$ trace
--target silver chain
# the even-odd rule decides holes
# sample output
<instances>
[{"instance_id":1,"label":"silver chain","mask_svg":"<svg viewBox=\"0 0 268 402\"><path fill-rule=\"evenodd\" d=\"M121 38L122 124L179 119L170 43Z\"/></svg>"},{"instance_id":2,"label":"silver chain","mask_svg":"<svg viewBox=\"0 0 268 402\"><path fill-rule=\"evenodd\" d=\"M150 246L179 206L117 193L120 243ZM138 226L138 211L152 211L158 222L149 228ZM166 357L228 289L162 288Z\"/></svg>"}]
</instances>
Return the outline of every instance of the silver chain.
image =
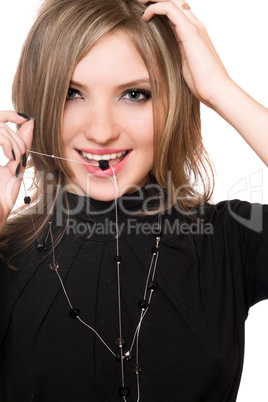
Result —
<instances>
[{"instance_id":1,"label":"silver chain","mask_svg":"<svg viewBox=\"0 0 268 402\"><path fill-rule=\"evenodd\" d=\"M129 350L125 352L123 350L124 342L122 330L121 292L120 269L121 259L119 251L118 219L117 194L117 181L114 171L113 174L115 190L115 209L116 231L116 250L117 282L118 304L118 313L119 337L117 340L120 351L121 375L122 392L124 391L128 392L127 388L125 388L125 380L124 361L131 359L134 346L136 342L136 348L134 369L137 379L137 402L140 402L140 374L141 368L139 362L139 338L142 322L148 311L154 291L157 286L149 286L150 282L156 284L155 277L158 259L158 247L160 242L161 222L161 212L158 216L158 227L159 235L156 236L156 241L155 246L152 250L152 257L144 289L143 298L144 306L140 306L141 310L140 318L134 333L131 345ZM59 267L59 263L56 261L54 249L54 244L51 226L51 221L49 224L49 232L51 239L53 263L49 265L51 270L56 272L58 278L67 301L70 307L71 311L75 310L71 302L61 277L58 271ZM114 357L119 356L107 344L96 330L80 318L80 313L76 312L75 316L79 321L96 335L106 348ZM127 402L127 394L125 397L122 393L123 401Z\"/></svg>"}]
</instances>

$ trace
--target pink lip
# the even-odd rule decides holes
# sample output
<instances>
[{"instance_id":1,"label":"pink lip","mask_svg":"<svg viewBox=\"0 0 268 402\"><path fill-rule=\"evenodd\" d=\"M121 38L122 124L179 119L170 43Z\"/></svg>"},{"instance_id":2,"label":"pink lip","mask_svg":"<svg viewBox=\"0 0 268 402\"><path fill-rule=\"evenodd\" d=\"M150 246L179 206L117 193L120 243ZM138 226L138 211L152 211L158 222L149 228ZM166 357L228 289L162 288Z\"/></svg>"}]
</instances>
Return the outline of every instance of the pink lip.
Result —
<instances>
[{"instance_id":1,"label":"pink lip","mask_svg":"<svg viewBox=\"0 0 268 402\"><path fill-rule=\"evenodd\" d=\"M102 171L98 166L98 162L96 160L96 166L90 164L86 162L80 154L76 151L77 154L79 158L83 163L83 165L87 171L91 174L100 178L104 178L113 176L114 174L117 175L120 171L126 164L128 162L129 158L132 153L131 149L129 152L123 160L112 168L110 167L106 170ZM99 154L99 155L127 151L125 150L110 150L106 149L104 150L99 150L98 149L99 153L94 150L82 150L80 151L85 152Z\"/></svg>"}]
</instances>

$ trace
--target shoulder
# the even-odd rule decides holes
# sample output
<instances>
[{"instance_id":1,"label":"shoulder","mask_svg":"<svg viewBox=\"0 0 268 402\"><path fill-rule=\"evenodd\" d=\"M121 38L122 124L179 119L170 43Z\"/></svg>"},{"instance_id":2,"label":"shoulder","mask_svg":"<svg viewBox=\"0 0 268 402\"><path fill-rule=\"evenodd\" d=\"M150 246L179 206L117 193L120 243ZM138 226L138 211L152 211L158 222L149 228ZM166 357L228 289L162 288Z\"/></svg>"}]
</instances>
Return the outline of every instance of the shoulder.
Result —
<instances>
[{"instance_id":1,"label":"shoulder","mask_svg":"<svg viewBox=\"0 0 268 402\"><path fill-rule=\"evenodd\" d=\"M240 239L244 239L248 237L255 239L260 238L264 236L268 236L268 206L266 205L251 203L245 201L235 200L227 200L214 204L207 204L201 205L190 213L184 213L178 209L174 208L166 213L163 220L163 229L164 239L173 239L172 243L181 241L186 237L192 243L202 243L226 242L231 243Z\"/></svg>"},{"instance_id":2,"label":"shoulder","mask_svg":"<svg viewBox=\"0 0 268 402\"><path fill-rule=\"evenodd\" d=\"M215 225L220 225L225 227L230 226L235 230L242 231L240 230L251 231L257 233L267 232L268 220L268 205L264 205L259 203L252 203L236 199L234 200L228 200L220 202L216 204L208 204L199 208L200 215L204 217L205 220L211 222Z\"/></svg>"}]
</instances>

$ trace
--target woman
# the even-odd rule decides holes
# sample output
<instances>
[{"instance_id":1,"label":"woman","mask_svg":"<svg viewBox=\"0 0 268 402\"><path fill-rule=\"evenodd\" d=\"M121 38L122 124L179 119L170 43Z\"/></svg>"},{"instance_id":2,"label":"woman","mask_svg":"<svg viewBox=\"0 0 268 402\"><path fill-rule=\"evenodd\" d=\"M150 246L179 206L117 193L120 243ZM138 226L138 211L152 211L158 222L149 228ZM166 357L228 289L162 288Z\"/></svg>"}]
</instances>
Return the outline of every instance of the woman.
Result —
<instances>
[{"instance_id":1,"label":"woman","mask_svg":"<svg viewBox=\"0 0 268 402\"><path fill-rule=\"evenodd\" d=\"M198 98L214 109L236 128L263 160L268 161L264 146L267 111L250 98L230 80L203 27L182 1L155 2L147 7L139 1L50 0L45 2L25 43L13 88L14 107L20 112L1 112L1 144L9 161L6 167L1 167L1 221L2 225L1 306L5 306L1 324L1 396L3 401L118 401L160 401L235 400L242 371L244 323L249 306L268 296L266 268L267 209L236 201L209 206L211 189L207 180L206 165L209 161L202 145ZM29 149L35 172L36 191L30 199L26 193L24 213L6 221L19 191ZM21 126L17 135L4 124L9 120ZM201 195L196 191L195 182L201 179L204 188ZM241 105L252 110L251 116L241 116ZM260 123L258 131L251 125L252 118Z\"/></svg>"}]
</instances>

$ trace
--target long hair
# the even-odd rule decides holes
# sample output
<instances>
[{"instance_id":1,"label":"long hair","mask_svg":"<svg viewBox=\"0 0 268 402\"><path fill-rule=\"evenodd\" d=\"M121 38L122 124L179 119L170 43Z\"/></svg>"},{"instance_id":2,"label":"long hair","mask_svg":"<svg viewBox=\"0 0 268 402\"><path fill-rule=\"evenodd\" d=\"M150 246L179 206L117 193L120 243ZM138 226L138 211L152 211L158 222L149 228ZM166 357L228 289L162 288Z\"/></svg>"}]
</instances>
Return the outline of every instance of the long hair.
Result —
<instances>
[{"instance_id":1,"label":"long hair","mask_svg":"<svg viewBox=\"0 0 268 402\"><path fill-rule=\"evenodd\" d=\"M69 85L73 71L77 64L100 38L107 34L119 31L125 33L134 43L148 70L151 84L154 126L154 162L150 177L152 182L159 184L169 196L165 209L177 203L186 211L209 199L211 195L211 188L206 169L206 165L209 161L202 142L200 119L200 103L191 93L185 83L182 74L182 64L177 42L165 16L154 16L148 23L142 20L141 15L145 7L137 0L46 0L41 7L34 23L25 41L13 85L13 103L15 109L35 118L35 124L32 150L39 153L62 155L61 133L63 114ZM32 153L29 164L34 170L34 188L32 208L36 211L42 206L43 213L25 214L23 209L9 220L3 230L0 241L0 248L4 255L11 243L13 254L27 248L47 226L59 193L64 183L64 176L72 176L64 160L53 159ZM196 182L204 183L201 196L196 189ZM34 219L34 227L30 223Z\"/></svg>"}]
</instances>

